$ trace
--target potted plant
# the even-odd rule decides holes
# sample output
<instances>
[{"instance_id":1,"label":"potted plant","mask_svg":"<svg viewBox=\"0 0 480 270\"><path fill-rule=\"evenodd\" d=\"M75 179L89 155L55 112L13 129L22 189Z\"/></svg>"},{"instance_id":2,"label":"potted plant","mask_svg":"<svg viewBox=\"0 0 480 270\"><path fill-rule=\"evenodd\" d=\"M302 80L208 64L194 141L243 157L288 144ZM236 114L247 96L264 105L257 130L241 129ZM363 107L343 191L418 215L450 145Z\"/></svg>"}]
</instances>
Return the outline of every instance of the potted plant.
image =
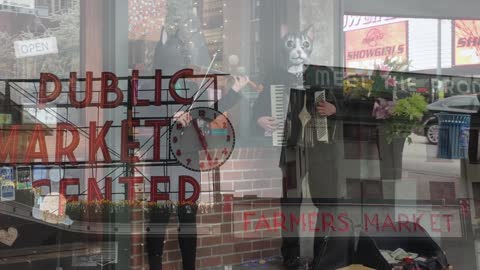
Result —
<instances>
[{"instance_id":1,"label":"potted plant","mask_svg":"<svg viewBox=\"0 0 480 270\"><path fill-rule=\"evenodd\" d=\"M81 201L75 201L71 202L67 202L66 206L65 213L69 218L75 221L81 221L83 217L83 202Z\"/></svg>"},{"instance_id":2,"label":"potted plant","mask_svg":"<svg viewBox=\"0 0 480 270\"><path fill-rule=\"evenodd\" d=\"M179 202L176 210L177 210L178 217L180 222L185 224L190 223L196 224L196 214L198 209L198 205L196 203L188 202Z\"/></svg>"},{"instance_id":3,"label":"potted plant","mask_svg":"<svg viewBox=\"0 0 480 270\"><path fill-rule=\"evenodd\" d=\"M427 108L427 103L424 97L419 94L414 93L408 97L403 98L396 101L391 101L380 98L376 101L373 113L375 118L382 121L378 128L378 137L377 144L379 153L380 165L380 173L382 179L400 179L402 175L402 166L403 150L405 141L412 142L410 135L414 129L421 125L421 120Z\"/></svg>"},{"instance_id":4,"label":"potted plant","mask_svg":"<svg viewBox=\"0 0 480 270\"><path fill-rule=\"evenodd\" d=\"M114 221L120 223L128 223L131 219L131 217L132 209L141 207L142 206L142 202L138 201L121 201L119 202L114 204L114 209L113 213L114 217Z\"/></svg>"},{"instance_id":5,"label":"potted plant","mask_svg":"<svg viewBox=\"0 0 480 270\"><path fill-rule=\"evenodd\" d=\"M34 202L35 194L34 196L35 189L31 188L33 189L28 189L18 190L17 188L15 196L15 201L22 204L26 206L32 207L34 206Z\"/></svg>"},{"instance_id":6,"label":"potted plant","mask_svg":"<svg viewBox=\"0 0 480 270\"><path fill-rule=\"evenodd\" d=\"M151 223L163 223L167 224L169 221L171 215L172 209L172 203L170 202L164 202L166 203L158 202L148 202L146 206L146 214L147 220Z\"/></svg>"}]
</instances>

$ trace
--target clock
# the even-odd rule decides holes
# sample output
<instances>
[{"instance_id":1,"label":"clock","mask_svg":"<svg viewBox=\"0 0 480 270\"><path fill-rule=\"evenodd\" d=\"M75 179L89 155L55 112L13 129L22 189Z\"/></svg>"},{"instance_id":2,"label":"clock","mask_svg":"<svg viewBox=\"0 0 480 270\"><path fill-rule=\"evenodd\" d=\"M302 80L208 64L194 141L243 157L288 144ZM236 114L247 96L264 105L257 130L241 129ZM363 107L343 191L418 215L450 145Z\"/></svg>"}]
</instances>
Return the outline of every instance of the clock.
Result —
<instances>
[{"instance_id":1,"label":"clock","mask_svg":"<svg viewBox=\"0 0 480 270\"><path fill-rule=\"evenodd\" d=\"M226 162L232 154L235 143L235 135L233 127L230 121L223 113L208 107L200 107L190 110L191 120L186 126L182 125L179 121L175 121L170 128L170 135L169 139L171 152L177 161L186 168L193 171L209 171L218 168Z\"/></svg>"}]
</instances>

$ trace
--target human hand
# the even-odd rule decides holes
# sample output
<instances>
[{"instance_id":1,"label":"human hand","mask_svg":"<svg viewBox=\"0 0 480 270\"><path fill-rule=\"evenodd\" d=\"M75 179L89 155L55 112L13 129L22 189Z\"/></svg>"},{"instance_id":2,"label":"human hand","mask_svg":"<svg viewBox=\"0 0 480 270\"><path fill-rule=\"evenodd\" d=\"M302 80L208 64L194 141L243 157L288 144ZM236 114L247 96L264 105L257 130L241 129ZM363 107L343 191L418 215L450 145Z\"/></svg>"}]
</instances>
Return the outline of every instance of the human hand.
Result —
<instances>
[{"instance_id":1,"label":"human hand","mask_svg":"<svg viewBox=\"0 0 480 270\"><path fill-rule=\"evenodd\" d=\"M192 117L190 113L188 112L178 111L180 112L175 113L173 117L174 120L180 122L183 126L187 126L192 120Z\"/></svg>"},{"instance_id":2,"label":"human hand","mask_svg":"<svg viewBox=\"0 0 480 270\"><path fill-rule=\"evenodd\" d=\"M324 101L322 101L318 103L316 107L317 112L322 116L330 116L336 114L336 107L332 104L328 102Z\"/></svg>"},{"instance_id":3,"label":"human hand","mask_svg":"<svg viewBox=\"0 0 480 270\"><path fill-rule=\"evenodd\" d=\"M246 86L250 81L251 80L247 77L249 76L232 76L234 80L234 85L233 83L232 89L236 92L238 92Z\"/></svg>"},{"instance_id":4,"label":"human hand","mask_svg":"<svg viewBox=\"0 0 480 270\"><path fill-rule=\"evenodd\" d=\"M267 116L263 116L263 117L258 118L257 123L265 130L269 132L271 132L277 129L277 126L276 119L272 117Z\"/></svg>"}]
</instances>

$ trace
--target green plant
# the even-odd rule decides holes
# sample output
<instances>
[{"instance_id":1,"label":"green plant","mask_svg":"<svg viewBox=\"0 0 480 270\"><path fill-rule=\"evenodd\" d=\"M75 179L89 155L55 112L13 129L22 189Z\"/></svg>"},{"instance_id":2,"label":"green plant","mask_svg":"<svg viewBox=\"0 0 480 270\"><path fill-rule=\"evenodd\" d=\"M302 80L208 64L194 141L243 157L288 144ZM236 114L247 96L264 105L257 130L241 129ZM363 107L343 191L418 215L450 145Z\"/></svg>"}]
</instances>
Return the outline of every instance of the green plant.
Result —
<instances>
[{"instance_id":1,"label":"green plant","mask_svg":"<svg viewBox=\"0 0 480 270\"><path fill-rule=\"evenodd\" d=\"M424 97L419 94L415 93L410 96L396 101L393 107L392 112L392 117L388 118L385 123L386 128L387 132L387 140L390 144L394 137L406 137L409 144L413 142L410 136L413 129L421 125L421 121L423 117L424 113L427 109L427 103Z\"/></svg>"}]
</instances>

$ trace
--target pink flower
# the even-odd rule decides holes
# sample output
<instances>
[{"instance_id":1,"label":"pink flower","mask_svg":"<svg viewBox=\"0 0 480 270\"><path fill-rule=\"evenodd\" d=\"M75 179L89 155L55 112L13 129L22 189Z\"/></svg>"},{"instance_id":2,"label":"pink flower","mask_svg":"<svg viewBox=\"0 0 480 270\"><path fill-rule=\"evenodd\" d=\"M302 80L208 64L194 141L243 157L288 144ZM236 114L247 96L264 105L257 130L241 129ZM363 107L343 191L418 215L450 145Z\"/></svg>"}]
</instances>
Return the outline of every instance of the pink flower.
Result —
<instances>
[{"instance_id":1,"label":"pink flower","mask_svg":"<svg viewBox=\"0 0 480 270\"><path fill-rule=\"evenodd\" d=\"M391 70L389 66L384 64L379 64L381 65L377 65L375 69L379 70L379 72L381 76L385 76L388 75Z\"/></svg>"},{"instance_id":2,"label":"pink flower","mask_svg":"<svg viewBox=\"0 0 480 270\"><path fill-rule=\"evenodd\" d=\"M394 79L396 78L390 77L386 80L386 86L389 87L395 87L397 83L398 82Z\"/></svg>"},{"instance_id":3,"label":"pink flower","mask_svg":"<svg viewBox=\"0 0 480 270\"><path fill-rule=\"evenodd\" d=\"M391 117L393 112L394 102L382 98L378 98L375 103L374 106L372 113L372 116L379 120L382 119L387 119Z\"/></svg>"}]
</instances>

